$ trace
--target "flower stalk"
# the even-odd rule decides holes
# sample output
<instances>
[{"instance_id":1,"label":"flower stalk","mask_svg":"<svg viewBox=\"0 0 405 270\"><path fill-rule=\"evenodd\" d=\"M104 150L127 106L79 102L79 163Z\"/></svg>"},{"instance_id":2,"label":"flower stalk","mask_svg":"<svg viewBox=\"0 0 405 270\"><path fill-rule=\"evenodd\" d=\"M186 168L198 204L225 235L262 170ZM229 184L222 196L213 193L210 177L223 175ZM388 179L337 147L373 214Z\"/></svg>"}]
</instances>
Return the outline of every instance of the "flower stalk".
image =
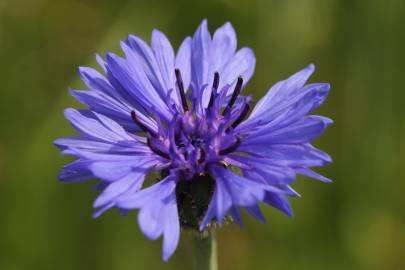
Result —
<instances>
[{"instance_id":1,"label":"flower stalk","mask_svg":"<svg viewBox=\"0 0 405 270\"><path fill-rule=\"evenodd\" d=\"M192 233L193 241L193 264L194 270L218 270L217 255L217 245L215 233L213 230L208 230L207 232L201 233Z\"/></svg>"}]
</instances>

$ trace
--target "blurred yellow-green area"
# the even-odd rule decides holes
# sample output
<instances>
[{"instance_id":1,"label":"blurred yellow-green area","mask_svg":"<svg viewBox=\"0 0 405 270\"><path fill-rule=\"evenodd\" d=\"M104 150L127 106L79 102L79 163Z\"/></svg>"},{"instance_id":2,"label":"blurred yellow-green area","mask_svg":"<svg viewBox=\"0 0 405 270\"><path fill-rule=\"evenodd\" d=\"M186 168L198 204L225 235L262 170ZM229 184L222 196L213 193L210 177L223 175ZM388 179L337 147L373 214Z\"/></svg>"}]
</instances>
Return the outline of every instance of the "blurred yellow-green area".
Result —
<instances>
[{"instance_id":1,"label":"blurred yellow-green area","mask_svg":"<svg viewBox=\"0 0 405 270\"><path fill-rule=\"evenodd\" d=\"M317 170L335 181L328 185L301 176L294 185L303 197L291 199L295 215L291 219L273 209L264 208L267 224L261 224L245 216L245 229L232 225L219 230L219 269L241 270L246 269L337 269L401 270L405 268L405 36L405 0L375 0L322 0L246 1L238 0L206 1L30 0L0 0L0 266L0 270L109 269L129 270L152 269L192 269L190 236L183 232L179 248L168 263L161 261L161 240L149 241L140 232L134 212L124 218L114 209L95 220L91 219L93 201L98 194L90 189L95 184L67 184L56 180L59 168L73 159L62 156L52 143L55 138L76 134L63 117L63 108L80 106L67 92L68 87L83 88L77 77L77 66L95 66L95 53L120 52L119 43L129 32L148 40L153 27L163 30L177 48L184 36L192 34L203 18L208 18L210 31L230 20L238 32L239 46L252 46L257 56L256 72L247 89L257 100L277 81L285 78L310 63L316 63L317 70L311 81L331 82L332 88L328 101L316 112L333 118L335 123L315 144L332 155L335 163Z\"/></svg>"}]
</instances>

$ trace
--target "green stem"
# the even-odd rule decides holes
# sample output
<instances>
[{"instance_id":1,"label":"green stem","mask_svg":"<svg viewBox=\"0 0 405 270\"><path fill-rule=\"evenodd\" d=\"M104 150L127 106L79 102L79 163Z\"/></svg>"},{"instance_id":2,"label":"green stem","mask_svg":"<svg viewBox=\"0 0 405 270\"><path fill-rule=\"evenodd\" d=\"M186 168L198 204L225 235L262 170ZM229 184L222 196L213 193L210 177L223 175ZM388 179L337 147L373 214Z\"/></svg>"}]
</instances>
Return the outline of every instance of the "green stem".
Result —
<instances>
[{"instance_id":1,"label":"green stem","mask_svg":"<svg viewBox=\"0 0 405 270\"><path fill-rule=\"evenodd\" d=\"M210 232L198 233L193 234L193 236L194 270L218 270L217 261L217 246L215 234L213 231L208 231Z\"/></svg>"}]
</instances>

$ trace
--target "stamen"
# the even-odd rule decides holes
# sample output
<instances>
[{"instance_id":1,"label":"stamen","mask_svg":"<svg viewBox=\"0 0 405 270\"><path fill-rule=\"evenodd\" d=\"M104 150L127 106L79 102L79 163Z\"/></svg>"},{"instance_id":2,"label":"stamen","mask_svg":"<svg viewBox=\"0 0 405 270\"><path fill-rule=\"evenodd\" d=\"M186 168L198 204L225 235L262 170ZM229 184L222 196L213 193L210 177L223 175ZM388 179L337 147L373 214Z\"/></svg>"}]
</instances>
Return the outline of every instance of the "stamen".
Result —
<instances>
[{"instance_id":1,"label":"stamen","mask_svg":"<svg viewBox=\"0 0 405 270\"><path fill-rule=\"evenodd\" d=\"M234 128L236 128L245 118L247 116L250 109L250 104L248 103L247 102L244 106L244 107L241 113L236 120L232 123L231 127Z\"/></svg>"},{"instance_id":2,"label":"stamen","mask_svg":"<svg viewBox=\"0 0 405 270\"><path fill-rule=\"evenodd\" d=\"M217 91L219 84L219 74L220 73L216 72L214 74L214 79L212 88L213 88L211 93L210 100L208 106L208 108L211 108L213 105L215 97L215 95Z\"/></svg>"},{"instance_id":3,"label":"stamen","mask_svg":"<svg viewBox=\"0 0 405 270\"><path fill-rule=\"evenodd\" d=\"M169 155L166 153L162 151L155 146L150 139L151 138L147 138L147 144L148 146L151 150L153 152L164 158L169 159Z\"/></svg>"},{"instance_id":4,"label":"stamen","mask_svg":"<svg viewBox=\"0 0 405 270\"><path fill-rule=\"evenodd\" d=\"M219 155L225 155L234 151L240 146L241 141L239 137L237 137L236 140L236 142L228 147L219 151Z\"/></svg>"},{"instance_id":5,"label":"stamen","mask_svg":"<svg viewBox=\"0 0 405 270\"><path fill-rule=\"evenodd\" d=\"M179 69L175 69L175 72L177 83L179 90L180 95L183 109L184 111L188 111L188 106L183 83L180 70Z\"/></svg>"},{"instance_id":6,"label":"stamen","mask_svg":"<svg viewBox=\"0 0 405 270\"><path fill-rule=\"evenodd\" d=\"M198 161L198 163L202 163L205 159L206 157L206 153L204 149L205 148L200 147L199 150L200 148L200 157Z\"/></svg>"},{"instance_id":7,"label":"stamen","mask_svg":"<svg viewBox=\"0 0 405 270\"><path fill-rule=\"evenodd\" d=\"M231 98L228 104L224 110L222 114L223 115L227 114L230 110L234 104L238 96L239 95L242 88L243 83L243 79L240 75L237 80L237 83L234 90Z\"/></svg>"},{"instance_id":8,"label":"stamen","mask_svg":"<svg viewBox=\"0 0 405 270\"><path fill-rule=\"evenodd\" d=\"M135 111L131 111L131 117L134 122L145 132L150 134L152 137L156 138L157 136L157 134L142 122L137 118L136 113Z\"/></svg>"}]
</instances>

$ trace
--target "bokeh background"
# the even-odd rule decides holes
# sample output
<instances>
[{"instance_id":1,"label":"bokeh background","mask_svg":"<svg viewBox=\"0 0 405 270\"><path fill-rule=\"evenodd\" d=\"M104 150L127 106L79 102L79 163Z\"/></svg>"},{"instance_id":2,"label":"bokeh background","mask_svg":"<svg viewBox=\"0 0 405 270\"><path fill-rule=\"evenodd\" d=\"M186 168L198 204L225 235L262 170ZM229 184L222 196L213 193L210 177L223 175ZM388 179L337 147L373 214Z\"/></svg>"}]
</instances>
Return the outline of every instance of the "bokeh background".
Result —
<instances>
[{"instance_id":1,"label":"bokeh background","mask_svg":"<svg viewBox=\"0 0 405 270\"><path fill-rule=\"evenodd\" d=\"M161 241L149 241L140 233L134 213L124 218L115 211L110 211L97 220L91 219L92 203L97 194L89 189L93 184L64 184L56 180L59 168L70 161L70 157L62 157L51 142L58 137L75 134L62 115L63 108L80 106L67 92L68 87L81 88L76 69L80 65L95 66L94 53L119 52L119 43L129 32L149 40L152 29L156 27L165 32L177 48L183 37L192 33L203 18L208 18L211 31L229 19L237 30L240 46L250 46L255 50L257 61L256 72L247 90L258 98L273 84L312 62L316 64L317 70L311 81L331 82L332 90L327 102L317 111L334 119L335 123L315 144L333 156L334 164L318 170L334 180L334 184L324 184L301 176L294 186L303 196L291 200L296 214L291 219L272 209L264 208L268 223L263 225L246 218L245 230L233 225L219 231L219 269L336 269L405 270L405 169L405 1L378 0L348 1L335 0L259 1L225 0L219 1L182 1L16 0L0 0L0 266L1 270L92 269L192 269L190 235L183 234L178 250L168 263L161 262Z\"/></svg>"}]
</instances>

